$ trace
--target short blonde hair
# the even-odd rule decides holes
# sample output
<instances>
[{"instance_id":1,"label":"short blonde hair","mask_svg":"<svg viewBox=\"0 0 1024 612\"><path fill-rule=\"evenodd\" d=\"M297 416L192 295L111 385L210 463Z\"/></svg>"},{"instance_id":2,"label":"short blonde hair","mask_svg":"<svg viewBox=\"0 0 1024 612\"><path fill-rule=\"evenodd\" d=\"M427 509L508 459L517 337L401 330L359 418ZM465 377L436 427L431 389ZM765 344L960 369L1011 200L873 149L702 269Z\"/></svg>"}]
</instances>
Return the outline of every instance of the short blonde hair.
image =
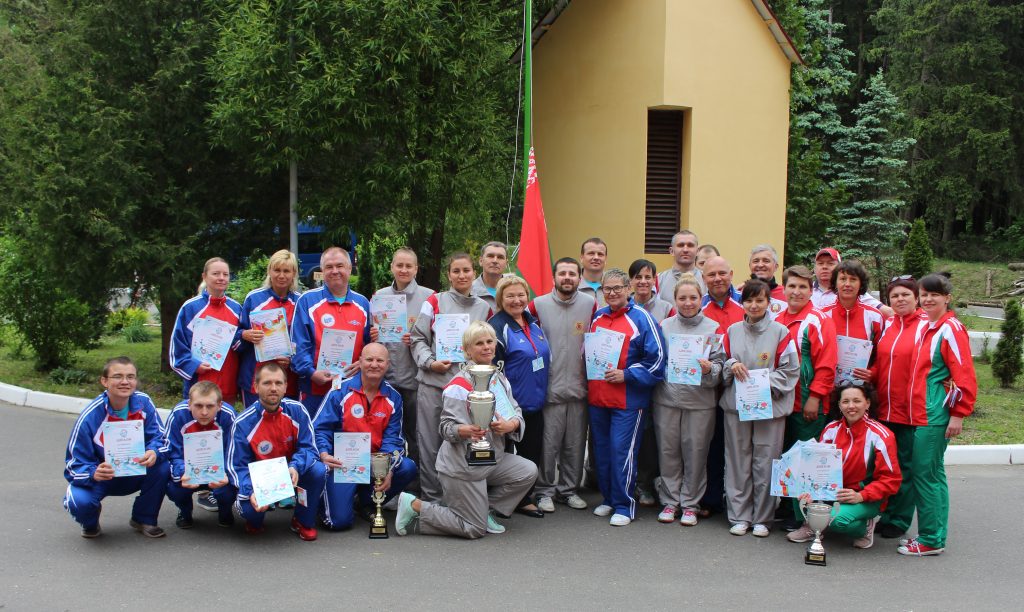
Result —
<instances>
[{"instance_id":1,"label":"short blonde hair","mask_svg":"<svg viewBox=\"0 0 1024 612\"><path fill-rule=\"evenodd\" d=\"M267 273L263 283L264 288L271 288L271 272L274 267L280 264L284 264L290 266L294 272L292 283L288 290L294 292L298 292L299 263L295 255L290 251L286 249L280 249L269 257L267 268Z\"/></svg>"},{"instance_id":2,"label":"short blonde hair","mask_svg":"<svg viewBox=\"0 0 1024 612\"><path fill-rule=\"evenodd\" d=\"M496 339L496 334L494 328L488 323L484 321L472 321L469 325L463 335L462 341L464 352L481 337L486 336Z\"/></svg>"},{"instance_id":3,"label":"short blonde hair","mask_svg":"<svg viewBox=\"0 0 1024 612\"><path fill-rule=\"evenodd\" d=\"M508 288L518 285L523 286L528 297L530 289L526 281L521 277L513 275L509 275L500 279L496 287L496 294L495 298L497 307L499 311L504 311L503 301L504 295Z\"/></svg>"},{"instance_id":4,"label":"short blonde hair","mask_svg":"<svg viewBox=\"0 0 1024 612\"><path fill-rule=\"evenodd\" d=\"M678 297L678 292L681 287L691 287L695 288L699 297L703 299L704 293L699 282L696 277L696 276L691 273L685 273L680 276L673 289L673 298Z\"/></svg>"}]
</instances>

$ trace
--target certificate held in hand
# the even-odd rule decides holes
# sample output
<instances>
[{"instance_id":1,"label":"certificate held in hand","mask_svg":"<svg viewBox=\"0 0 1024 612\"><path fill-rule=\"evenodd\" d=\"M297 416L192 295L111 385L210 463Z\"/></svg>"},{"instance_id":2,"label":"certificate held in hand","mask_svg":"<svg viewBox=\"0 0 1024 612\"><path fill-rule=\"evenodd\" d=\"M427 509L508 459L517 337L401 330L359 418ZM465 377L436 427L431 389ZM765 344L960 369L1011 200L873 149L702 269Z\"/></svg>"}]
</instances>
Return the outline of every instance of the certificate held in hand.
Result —
<instances>
[{"instance_id":1,"label":"certificate held in hand","mask_svg":"<svg viewBox=\"0 0 1024 612\"><path fill-rule=\"evenodd\" d=\"M773 409L769 373L767 369L748 370L747 380L741 382L736 378L734 382L735 403L740 421L763 420L773 418Z\"/></svg>"},{"instance_id":2,"label":"certificate held in hand","mask_svg":"<svg viewBox=\"0 0 1024 612\"><path fill-rule=\"evenodd\" d=\"M253 330L258 329L262 331L264 335L262 340L254 345L257 362L264 362L286 357L291 357L295 352L289 336L286 311L282 307L268 310L254 311L249 315Z\"/></svg>"},{"instance_id":3,"label":"certificate held in hand","mask_svg":"<svg viewBox=\"0 0 1024 612\"><path fill-rule=\"evenodd\" d=\"M141 457L146 453L144 434L144 420L129 420L127 421L105 421L102 426L102 431L105 462L110 464L114 470L114 477L146 475L147 468L134 460Z\"/></svg>"},{"instance_id":4,"label":"certificate held in hand","mask_svg":"<svg viewBox=\"0 0 1024 612\"><path fill-rule=\"evenodd\" d=\"M268 506L274 503L294 496L295 492L288 466L287 460L284 456L255 462L248 464L251 482L253 487L253 496L258 506Z\"/></svg>"},{"instance_id":5,"label":"certificate held in hand","mask_svg":"<svg viewBox=\"0 0 1024 612\"><path fill-rule=\"evenodd\" d=\"M700 385L703 373L698 359L707 359L710 350L709 337L704 335L670 334L668 338L668 361L666 371L666 379L668 383L692 386Z\"/></svg>"},{"instance_id":6,"label":"certificate held in hand","mask_svg":"<svg viewBox=\"0 0 1024 612\"><path fill-rule=\"evenodd\" d=\"M853 374L853 369L867 369L873 348L871 340L863 340L841 335L837 335L837 355L836 384L843 382L849 382L854 379Z\"/></svg>"},{"instance_id":7,"label":"certificate held in hand","mask_svg":"<svg viewBox=\"0 0 1024 612\"><path fill-rule=\"evenodd\" d=\"M193 322L191 350L193 357L201 363L205 363L215 370L220 371L224 364L233 343L237 326L231 324L212 317L204 317Z\"/></svg>"},{"instance_id":8,"label":"certificate held in hand","mask_svg":"<svg viewBox=\"0 0 1024 612\"><path fill-rule=\"evenodd\" d=\"M223 432L219 430L215 430L183 434L183 444L185 471L184 475L189 476L189 485L202 485L221 481L225 478L223 444Z\"/></svg>"},{"instance_id":9,"label":"certificate held in hand","mask_svg":"<svg viewBox=\"0 0 1024 612\"><path fill-rule=\"evenodd\" d=\"M595 332L584 334L584 346L587 380L593 380L597 381L604 380L605 372L614 369L618 365L625 337L622 333L599 327Z\"/></svg>"},{"instance_id":10,"label":"certificate held in hand","mask_svg":"<svg viewBox=\"0 0 1024 612\"><path fill-rule=\"evenodd\" d=\"M334 454L336 459L341 462L342 467L333 469L333 479L335 483L363 484L370 484L371 439L369 433L361 432L334 432Z\"/></svg>"},{"instance_id":11,"label":"certificate held in hand","mask_svg":"<svg viewBox=\"0 0 1024 612\"><path fill-rule=\"evenodd\" d=\"M409 331L409 327L406 298L405 294L391 295L383 295L377 294L371 298L371 311L373 323L378 329L378 342L385 343L397 343L402 341L402 336Z\"/></svg>"},{"instance_id":12,"label":"certificate held in hand","mask_svg":"<svg viewBox=\"0 0 1024 612\"><path fill-rule=\"evenodd\" d=\"M356 333L352 331L333 329L329 328L323 330L317 361L316 370L329 371L340 376L348 366L353 362L356 337Z\"/></svg>"},{"instance_id":13,"label":"certificate held in hand","mask_svg":"<svg viewBox=\"0 0 1024 612\"><path fill-rule=\"evenodd\" d=\"M465 355L462 346L462 338L470 322L469 314L437 314L434 322L435 358L439 361L447 360L456 363L465 362Z\"/></svg>"}]
</instances>

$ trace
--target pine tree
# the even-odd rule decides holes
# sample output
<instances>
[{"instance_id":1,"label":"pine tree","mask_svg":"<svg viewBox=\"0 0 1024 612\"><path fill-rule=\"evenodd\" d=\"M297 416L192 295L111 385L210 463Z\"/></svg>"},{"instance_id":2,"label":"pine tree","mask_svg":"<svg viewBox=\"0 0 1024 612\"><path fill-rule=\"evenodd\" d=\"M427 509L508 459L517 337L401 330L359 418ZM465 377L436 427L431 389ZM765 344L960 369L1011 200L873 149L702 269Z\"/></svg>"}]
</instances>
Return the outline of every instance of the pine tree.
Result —
<instances>
[{"instance_id":1,"label":"pine tree","mask_svg":"<svg viewBox=\"0 0 1024 612\"><path fill-rule=\"evenodd\" d=\"M1004 389L1012 387L1016 379L1024 370L1024 358L1021 353L1024 349L1024 316L1022 316L1020 302L1016 298L1008 301L1005 307L1005 318L1002 328L1002 335L996 346L992 364L992 372Z\"/></svg>"},{"instance_id":2,"label":"pine tree","mask_svg":"<svg viewBox=\"0 0 1024 612\"><path fill-rule=\"evenodd\" d=\"M904 197L907 191L905 154L915 140L897 135L896 131L904 118L899 101L886 84L883 72L879 71L871 77L863 93L863 102L853 111L856 124L844 131L844 137L836 143L835 150L842 161L836 182L850 194L851 202L837 211L836 221L829 229L832 243L840 246L843 253L869 263L880 280L895 272L900 245L905 235L905 225L900 216L906 205Z\"/></svg>"},{"instance_id":3,"label":"pine tree","mask_svg":"<svg viewBox=\"0 0 1024 612\"><path fill-rule=\"evenodd\" d=\"M918 280L932 271L933 261L933 253L929 242L924 220L920 218L914 221L911 231L903 251L903 271Z\"/></svg>"}]
</instances>

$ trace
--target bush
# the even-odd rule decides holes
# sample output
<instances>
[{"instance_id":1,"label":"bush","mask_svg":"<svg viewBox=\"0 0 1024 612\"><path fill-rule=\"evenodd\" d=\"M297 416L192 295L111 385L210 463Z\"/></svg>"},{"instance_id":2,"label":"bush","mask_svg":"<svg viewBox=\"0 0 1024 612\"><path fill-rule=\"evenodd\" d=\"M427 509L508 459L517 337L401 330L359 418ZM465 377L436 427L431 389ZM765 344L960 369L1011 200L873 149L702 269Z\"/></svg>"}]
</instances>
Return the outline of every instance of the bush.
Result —
<instances>
[{"instance_id":1,"label":"bush","mask_svg":"<svg viewBox=\"0 0 1024 612\"><path fill-rule=\"evenodd\" d=\"M96 330L102 329L104 321L99 310L69 294L46 269L42 269L31 248L25 248L11 239L0 245L0 278L4 278L5 288L0 294L0 318L10 320L35 353L35 368L43 371L69 366L76 351L91 346L96 336Z\"/></svg>"},{"instance_id":2,"label":"bush","mask_svg":"<svg viewBox=\"0 0 1024 612\"><path fill-rule=\"evenodd\" d=\"M240 303L243 302L248 293L262 286L266 276L270 257L259 252L254 252L252 256L248 258L245 264L237 271L226 292L228 296Z\"/></svg>"},{"instance_id":3,"label":"bush","mask_svg":"<svg viewBox=\"0 0 1024 612\"><path fill-rule=\"evenodd\" d=\"M997 344L992 363L993 374L1003 388L1010 388L1024 369L1024 358L1021 353L1024 349L1024 317L1022 317L1020 302L1015 298L1007 302L1005 309L1005 318L1002 328L1002 335Z\"/></svg>"},{"instance_id":4,"label":"bush","mask_svg":"<svg viewBox=\"0 0 1024 612\"><path fill-rule=\"evenodd\" d=\"M135 344L148 342L152 339L148 329L143 324L136 322L132 322L132 323L123 327L120 332L123 338L129 343Z\"/></svg>"},{"instance_id":5,"label":"bush","mask_svg":"<svg viewBox=\"0 0 1024 612\"><path fill-rule=\"evenodd\" d=\"M933 271L933 252L929 243L927 232L923 219L917 219L913 225L903 252L903 265L904 273L912 275L916 279L920 279Z\"/></svg>"},{"instance_id":6,"label":"bush","mask_svg":"<svg viewBox=\"0 0 1024 612\"><path fill-rule=\"evenodd\" d=\"M149 314L147 310L135 307L128 307L109 314L107 320L107 328L109 333L115 333L127 327L135 325L142 326L149 322Z\"/></svg>"},{"instance_id":7,"label":"bush","mask_svg":"<svg viewBox=\"0 0 1024 612\"><path fill-rule=\"evenodd\" d=\"M89 373L79 369L58 367L51 371L49 375L50 380L57 384L69 384L78 385L87 383L92 381L93 377Z\"/></svg>"},{"instance_id":8,"label":"bush","mask_svg":"<svg viewBox=\"0 0 1024 612\"><path fill-rule=\"evenodd\" d=\"M390 263L395 250L405 245L405 237L401 235L389 235L374 233L365 238L357 244L359 267L358 283L353 285L356 290L369 298L377 289L390 285L393 281L390 271Z\"/></svg>"}]
</instances>

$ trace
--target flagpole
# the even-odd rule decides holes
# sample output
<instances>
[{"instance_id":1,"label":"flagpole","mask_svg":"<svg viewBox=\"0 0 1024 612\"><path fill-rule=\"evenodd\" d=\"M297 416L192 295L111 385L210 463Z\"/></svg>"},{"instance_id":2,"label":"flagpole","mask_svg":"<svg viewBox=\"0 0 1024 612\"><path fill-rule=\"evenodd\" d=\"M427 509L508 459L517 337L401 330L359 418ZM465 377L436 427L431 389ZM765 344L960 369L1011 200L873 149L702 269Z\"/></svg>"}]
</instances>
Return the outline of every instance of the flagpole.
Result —
<instances>
[{"instance_id":1,"label":"flagpole","mask_svg":"<svg viewBox=\"0 0 1024 612\"><path fill-rule=\"evenodd\" d=\"M532 21L532 0L525 0L523 35L524 70L524 100L523 171L524 198L528 177L532 143Z\"/></svg>"}]
</instances>

